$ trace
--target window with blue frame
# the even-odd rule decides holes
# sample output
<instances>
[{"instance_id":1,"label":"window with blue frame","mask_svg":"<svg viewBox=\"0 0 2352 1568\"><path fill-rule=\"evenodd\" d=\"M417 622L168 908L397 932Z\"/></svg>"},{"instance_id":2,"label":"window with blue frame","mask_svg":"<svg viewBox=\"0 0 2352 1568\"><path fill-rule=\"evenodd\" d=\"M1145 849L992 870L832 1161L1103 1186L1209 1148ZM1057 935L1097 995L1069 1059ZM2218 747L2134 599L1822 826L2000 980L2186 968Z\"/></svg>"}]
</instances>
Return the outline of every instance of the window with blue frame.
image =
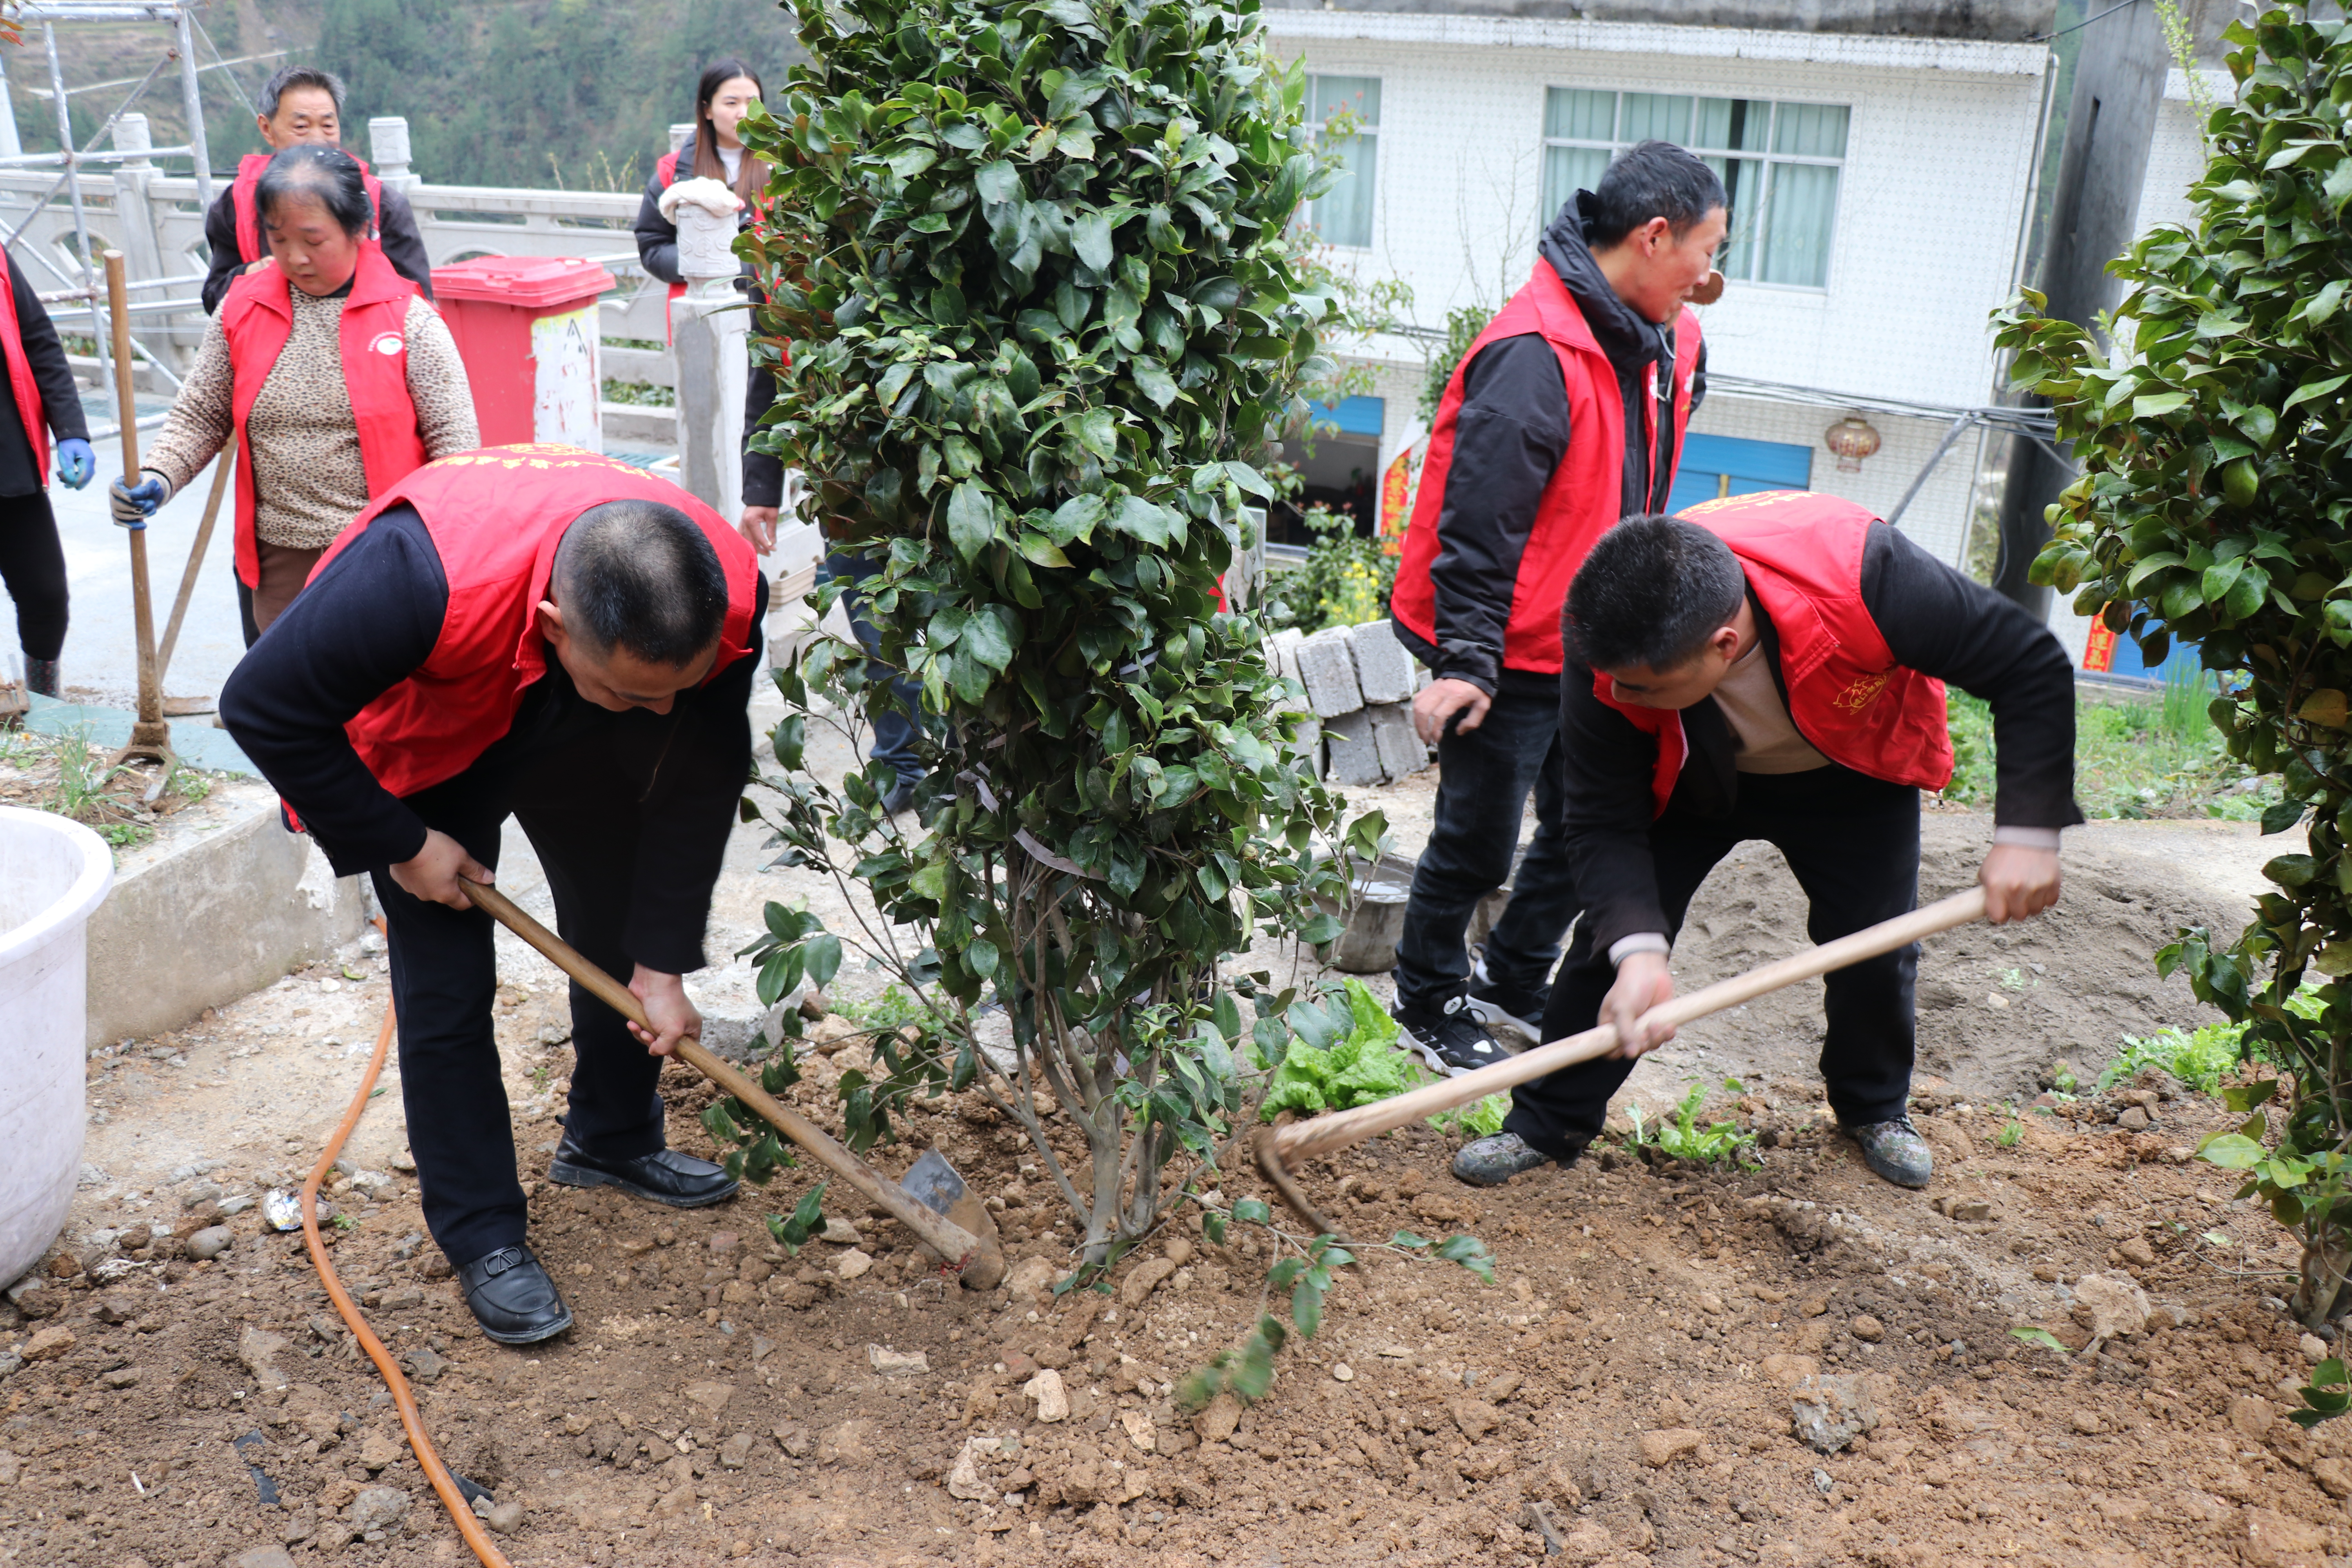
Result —
<instances>
[{"instance_id":1,"label":"window with blue frame","mask_svg":"<svg viewBox=\"0 0 2352 1568\"><path fill-rule=\"evenodd\" d=\"M1673 514L1701 501L1767 490L1809 489L1812 449L1808 446L1695 433L1687 433L1666 510Z\"/></svg>"}]
</instances>

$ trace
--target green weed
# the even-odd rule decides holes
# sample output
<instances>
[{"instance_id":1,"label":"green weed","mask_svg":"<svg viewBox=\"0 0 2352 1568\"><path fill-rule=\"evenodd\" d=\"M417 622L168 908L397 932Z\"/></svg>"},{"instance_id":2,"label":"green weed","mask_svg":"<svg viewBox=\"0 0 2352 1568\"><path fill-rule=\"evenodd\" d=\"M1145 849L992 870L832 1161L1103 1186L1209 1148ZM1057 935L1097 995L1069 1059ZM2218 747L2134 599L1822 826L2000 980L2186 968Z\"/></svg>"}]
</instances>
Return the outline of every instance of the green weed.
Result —
<instances>
[{"instance_id":1,"label":"green weed","mask_svg":"<svg viewBox=\"0 0 2352 1568\"><path fill-rule=\"evenodd\" d=\"M1702 1129L1696 1121L1708 1091L1705 1085L1695 1081L1672 1117L1646 1127L1639 1105L1628 1107L1633 1131L1626 1146L1635 1149L1647 1145L1672 1158L1709 1164L1734 1159L1756 1142L1754 1136L1730 1122L1710 1121ZM1727 1089L1737 1080L1726 1080Z\"/></svg>"}]
</instances>

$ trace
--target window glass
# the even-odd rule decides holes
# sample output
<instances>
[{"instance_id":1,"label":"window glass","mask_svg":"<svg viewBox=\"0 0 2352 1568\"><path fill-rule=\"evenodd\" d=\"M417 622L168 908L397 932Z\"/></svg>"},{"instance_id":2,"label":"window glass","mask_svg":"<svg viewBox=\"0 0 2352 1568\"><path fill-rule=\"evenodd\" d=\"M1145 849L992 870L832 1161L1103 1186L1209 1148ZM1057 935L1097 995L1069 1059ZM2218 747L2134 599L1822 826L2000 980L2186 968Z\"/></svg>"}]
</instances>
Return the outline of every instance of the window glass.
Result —
<instances>
[{"instance_id":1,"label":"window glass","mask_svg":"<svg viewBox=\"0 0 2352 1568\"><path fill-rule=\"evenodd\" d=\"M1544 136L1548 138L1608 142L1612 141L1616 94L1585 89L1552 89L1547 90Z\"/></svg>"},{"instance_id":2,"label":"window glass","mask_svg":"<svg viewBox=\"0 0 2352 1568\"><path fill-rule=\"evenodd\" d=\"M1359 115L1366 126L1378 126L1380 115L1381 79L1376 78L1326 76L1312 77L1310 115L1318 123L1342 110Z\"/></svg>"},{"instance_id":3,"label":"window glass","mask_svg":"<svg viewBox=\"0 0 2352 1568\"><path fill-rule=\"evenodd\" d=\"M1311 204L1306 219L1326 244L1349 247L1370 247L1372 234L1381 81L1376 78L1315 75L1309 77L1308 116L1318 126L1337 113L1352 113L1359 121L1354 134L1326 139L1326 146L1339 157L1339 170L1333 186Z\"/></svg>"},{"instance_id":4,"label":"window glass","mask_svg":"<svg viewBox=\"0 0 2352 1568\"><path fill-rule=\"evenodd\" d=\"M1845 153L1850 110L1843 106L1780 104L1772 149L1776 153L1810 157L1843 158Z\"/></svg>"},{"instance_id":5,"label":"window glass","mask_svg":"<svg viewBox=\"0 0 2352 1568\"><path fill-rule=\"evenodd\" d=\"M1727 201L1727 229L1717 263L1727 278L1752 279L1754 275L1754 244L1764 205L1765 163L1759 160L1732 159L1712 154L1704 158L1725 185Z\"/></svg>"},{"instance_id":6,"label":"window glass","mask_svg":"<svg viewBox=\"0 0 2352 1568\"><path fill-rule=\"evenodd\" d=\"M1778 163L1771 165L1761 261L1757 276L1763 281L1819 289L1826 284L1837 191L1838 169L1818 164Z\"/></svg>"},{"instance_id":7,"label":"window glass","mask_svg":"<svg viewBox=\"0 0 2352 1568\"><path fill-rule=\"evenodd\" d=\"M1612 156L1606 148L1549 146L1544 151L1542 224L1546 226L1580 189L1589 190L1597 185Z\"/></svg>"},{"instance_id":8,"label":"window glass","mask_svg":"<svg viewBox=\"0 0 2352 1568\"><path fill-rule=\"evenodd\" d=\"M1690 96L1626 93L1622 100L1622 129L1618 140L1628 145L1646 140L1658 139L1680 143L1688 142L1693 100Z\"/></svg>"},{"instance_id":9,"label":"window glass","mask_svg":"<svg viewBox=\"0 0 2352 1568\"><path fill-rule=\"evenodd\" d=\"M1597 186L1612 156L1638 142L1654 138L1689 146L1709 163L1727 188L1728 228L1717 262L1728 279L1817 289L1826 287L1841 169L1849 136L1851 110L1847 106L1783 103L1759 100L1548 88L1543 119L1542 174L1545 225L1577 189Z\"/></svg>"},{"instance_id":10,"label":"window glass","mask_svg":"<svg viewBox=\"0 0 2352 1568\"><path fill-rule=\"evenodd\" d=\"M1696 103L1696 112L1691 144L1695 149L1762 152L1766 146L1772 105L1768 101L1724 99L1699 99Z\"/></svg>"}]
</instances>

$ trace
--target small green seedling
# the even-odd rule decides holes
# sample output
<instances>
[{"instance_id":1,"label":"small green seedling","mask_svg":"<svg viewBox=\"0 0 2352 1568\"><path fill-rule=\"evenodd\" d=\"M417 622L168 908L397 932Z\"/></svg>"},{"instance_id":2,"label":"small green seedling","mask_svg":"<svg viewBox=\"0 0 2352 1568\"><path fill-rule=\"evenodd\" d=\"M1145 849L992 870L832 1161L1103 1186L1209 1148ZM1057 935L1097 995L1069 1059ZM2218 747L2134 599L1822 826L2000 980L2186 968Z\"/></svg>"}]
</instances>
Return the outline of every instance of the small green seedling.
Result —
<instances>
[{"instance_id":1,"label":"small green seedling","mask_svg":"<svg viewBox=\"0 0 2352 1568\"><path fill-rule=\"evenodd\" d=\"M2061 1341L2047 1330L2034 1326L2021 1326L2010 1329L2011 1335L2023 1343L2052 1351L2063 1357L2069 1357L2071 1353Z\"/></svg>"}]
</instances>

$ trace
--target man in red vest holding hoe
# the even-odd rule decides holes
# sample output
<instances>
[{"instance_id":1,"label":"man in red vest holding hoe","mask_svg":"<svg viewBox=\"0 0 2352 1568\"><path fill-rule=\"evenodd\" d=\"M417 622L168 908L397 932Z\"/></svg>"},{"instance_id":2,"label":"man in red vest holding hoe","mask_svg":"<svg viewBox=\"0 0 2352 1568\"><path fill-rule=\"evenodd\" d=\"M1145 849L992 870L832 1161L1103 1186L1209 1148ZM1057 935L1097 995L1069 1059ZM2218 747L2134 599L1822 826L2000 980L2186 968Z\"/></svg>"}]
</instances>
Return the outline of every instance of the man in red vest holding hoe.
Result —
<instances>
[{"instance_id":1,"label":"man in red vest holding hoe","mask_svg":"<svg viewBox=\"0 0 2352 1568\"><path fill-rule=\"evenodd\" d=\"M1666 959L1690 900L1711 868L1742 840L1777 846L1810 900L1809 937L1822 943L1914 909L1920 865L1919 791L1943 788L1953 770L1944 682L1949 680L1990 703L1999 765L1994 833L1979 875L1994 924L2030 917L2058 900L2060 829L2084 820L2072 797L2074 698L2070 661L2048 628L2018 605L1955 572L1855 503L1811 492L1775 491L1699 503L1677 517L1629 518L1595 543L1567 593L1560 732L1567 753L1566 847L1586 908L1541 1024L1547 1041L1611 1022L1623 1043L1619 1052L1519 1087L1503 1131L1464 1147L1454 1170L1485 1185L1551 1159L1572 1161L1601 1131L1607 1104L1639 1057L1673 1035L1635 1020L1673 994ZM1822 1070L1837 1122L1880 1177L1908 1188L1928 1184L1933 1158L1906 1116L1914 1042L1916 944L1827 975Z\"/></svg>"},{"instance_id":2,"label":"man in red vest holding hoe","mask_svg":"<svg viewBox=\"0 0 2352 1568\"><path fill-rule=\"evenodd\" d=\"M563 937L608 973L626 975L659 1032L646 1035L575 986L572 993L575 1067L552 1181L613 1186L673 1207L715 1205L736 1189L719 1166L666 1149L659 1058L701 1026L681 978L698 967L709 900L751 764L751 636L766 608L767 587L749 546L724 519L677 487L628 466L566 447L493 447L436 460L402 479L338 536L304 590L235 670L220 700L223 721L343 876L369 870L387 919L407 1131L427 1221L488 1337L506 1344L535 1343L568 1328L572 1314L531 1250L491 1017L497 979L491 918L470 905L457 879L492 882L505 818L515 816L541 858Z\"/></svg>"},{"instance_id":3,"label":"man in red vest holding hoe","mask_svg":"<svg viewBox=\"0 0 2352 1568\"><path fill-rule=\"evenodd\" d=\"M1725 187L1704 161L1670 142L1644 142L1616 157L1592 192L1577 192L1545 232L1532 275L1465 353L1444 390L1391 604L1398 638L1433 676L1412 705L1422 740L1438 748L1441 771L1432 835L1416 868L1397 952L1395 1017L1432 1065L1458 1074L1502 1059L1489 1023L1531 1037L1544 1010L1552 969L1579 904L1559 837L1564 762L1558 734L1561 599L1591 543L1623 516L1664 510L1690 415L1706 395L1699 319L1685 303L1707 284L1727 222ZM1475 905L1508 879L1514 893L1473 972L1465 939ZM1511 862L1530 789L1539 826L1515 879Z\"/></svg>"}]
</instances>

